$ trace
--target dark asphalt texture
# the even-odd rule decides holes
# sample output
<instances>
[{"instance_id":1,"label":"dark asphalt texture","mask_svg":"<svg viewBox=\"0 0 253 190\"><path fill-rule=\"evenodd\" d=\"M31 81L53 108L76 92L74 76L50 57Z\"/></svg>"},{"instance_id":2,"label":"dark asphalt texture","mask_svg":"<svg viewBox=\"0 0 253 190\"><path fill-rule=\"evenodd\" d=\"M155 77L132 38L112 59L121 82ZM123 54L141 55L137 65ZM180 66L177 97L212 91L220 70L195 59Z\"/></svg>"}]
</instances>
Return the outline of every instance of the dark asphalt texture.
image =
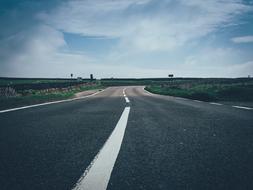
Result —
<instances>
[{"instance_id":1,"label":"dark asphalt texture","mask_svg":"<svg viewBox=\"0 0 253 190\"><path fill-rule=\"evenodd\" d=\"M224 106L211 105L205 102L197 102L170 97L148 94L140 87L127 87L126 93L130 101L131 109L123 142L108 185L108 190L140 190L144 189L151 190L199 190L234 189L244 190L253 189L253 110L245 110ZM126 105L122 92L123 87L110 88L95 96L76 101L44 106L0 114L0 190L8 190L43 190L70 190L96 155L107 139L117 123Z\"/></svg>"},{"instance_id":2,"label":"dark asphalt texture","mask_svg":"<svg viewBox=\"0 0 253 190\"><path fill-rule=\"evenodd\" d=\"M131 111L127 128L119 155L107 189L112 190L140 190L144 189L151 190L156 190L160 189L167 190L216 190L220 189L225 190L229 190L233 189L240 190L253 189L253 112L246 110L239 110L231 107L211 105L205 102L201 103L190 100L183 100L172 97L166 97L157 95L151 96L146 93L140 88L130 88L125 91L131 102Z\"/></svg>"},{"instance_id":3,"label":"dark asphalt texture","mask_svg":"<svg viewBox=\"0 0 253 190\"><path fill-rule=\"evenodd\" d=\"M105 142L117 123L125 106L125 101L122 95L122 89L114 89L112 88L93 97L76 101L57 104L33 108L0 114L0 120L1 124L0 131L0 190L69 190L73 187Z\"/></svg>"}]
</instances>

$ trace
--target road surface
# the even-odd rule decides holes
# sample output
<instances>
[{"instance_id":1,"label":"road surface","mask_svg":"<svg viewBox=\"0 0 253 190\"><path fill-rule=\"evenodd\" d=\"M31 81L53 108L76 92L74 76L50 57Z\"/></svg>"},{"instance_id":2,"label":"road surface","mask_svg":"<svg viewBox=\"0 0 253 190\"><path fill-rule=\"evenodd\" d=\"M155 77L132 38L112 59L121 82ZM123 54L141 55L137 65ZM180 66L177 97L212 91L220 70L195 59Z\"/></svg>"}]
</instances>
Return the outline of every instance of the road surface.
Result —
<instances>
[{"instance_id":1,"label":"road surface","mask_svg":"<svg viewBox=\"0 0 253 190\"><path fill-rule=\"evenodd\" d=\"M219 189L253 189L253 110L240 107L236 107L159 95L150 94L141 87L112 87L93 96L76 100L0 113L0 190L7 190L67 190L76 189L140 190L145 189L150 190Z\"/></svg>"}]
</instances>

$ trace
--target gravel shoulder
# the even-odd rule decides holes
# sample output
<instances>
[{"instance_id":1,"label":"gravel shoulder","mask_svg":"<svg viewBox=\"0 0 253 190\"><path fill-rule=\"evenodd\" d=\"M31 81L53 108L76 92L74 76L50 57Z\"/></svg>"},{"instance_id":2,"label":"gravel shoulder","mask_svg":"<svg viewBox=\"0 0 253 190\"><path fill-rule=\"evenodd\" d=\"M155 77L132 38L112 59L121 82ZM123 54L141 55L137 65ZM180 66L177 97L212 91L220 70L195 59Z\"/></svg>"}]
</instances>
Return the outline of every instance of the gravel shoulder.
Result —
<instances>
[{"instance_id":1,"label":"gravel shoulder","mask_svg":"<svg viewBox=\"0 0 253 190\"><path fill-rule=\"evenodd\" d=\"M81 92L76 93L74 97L77 98L83 97L86 96L93 94L102 90L103 89L97 89L95 90L89 90Z\"/></svg>"}]
</instances>

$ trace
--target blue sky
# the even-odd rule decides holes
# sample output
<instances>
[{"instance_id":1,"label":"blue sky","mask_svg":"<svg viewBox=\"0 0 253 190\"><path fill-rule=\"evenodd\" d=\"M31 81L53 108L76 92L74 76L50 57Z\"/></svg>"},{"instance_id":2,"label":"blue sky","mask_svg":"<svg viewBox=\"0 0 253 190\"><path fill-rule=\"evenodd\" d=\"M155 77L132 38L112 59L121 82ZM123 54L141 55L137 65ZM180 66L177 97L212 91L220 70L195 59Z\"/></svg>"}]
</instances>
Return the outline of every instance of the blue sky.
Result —
<instances>
[{"instance_id":1,"label":"blue sky","mask_svg":"<svg viewBox=\"0 0 253 190\"><path fill-rule=\"evenodd\" d=\"M98 78L109 77L166 77L170 72L179 77L242 77L253 76L253 0L158 0L46 0L42 1L32 0L0 0L0 76L21 77L69 77L72 72L75 76L88 77L91 72Z\"/></svg>"}]
</instances>

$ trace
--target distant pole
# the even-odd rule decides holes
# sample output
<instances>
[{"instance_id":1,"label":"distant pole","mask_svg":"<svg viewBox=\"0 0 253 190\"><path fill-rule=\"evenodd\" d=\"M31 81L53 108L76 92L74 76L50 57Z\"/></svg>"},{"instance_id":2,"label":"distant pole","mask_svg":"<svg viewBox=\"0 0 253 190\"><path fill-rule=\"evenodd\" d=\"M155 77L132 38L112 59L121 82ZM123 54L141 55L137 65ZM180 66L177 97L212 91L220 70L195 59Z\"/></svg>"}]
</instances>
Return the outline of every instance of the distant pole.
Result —
<instances>
[{"instance_id":1,"label":"distant pole","mask_svg":"<svg viewBox=\"0 0 253 190\"><path fill-rule=\"evenodd\" d=\"M169 74L168 76L169 78L173 78L175 76L173 74Z\"/></svg>"},{"instance_id":2,"label":"distant pole","mask_svg":"<svg viewBox=\"0 0 253 190\"><path fill-rule=\"evenodd\" d=\"M90 74L90 80L93 80L93 74Z\"/></svg>"},{"instance_id":3,"label":"distant pole","mask_svg":"<svg viewBox=\"0 0 253 190\"><path fill-rule=\"evenodd\" d=\"M173 74L169 74L168 76L171 80L170 80L172 84L172 79L174 76Z\"/></svg>"},{"instance_id":4,"label":"distant pole","mask_svg":"<svg viewBox=\"0 0 253 190\"><path fill-rule=\"evenodd\" d=\"M73 73L70 74L72 80L73 77Z\"/></svg>"}]
</instances>

